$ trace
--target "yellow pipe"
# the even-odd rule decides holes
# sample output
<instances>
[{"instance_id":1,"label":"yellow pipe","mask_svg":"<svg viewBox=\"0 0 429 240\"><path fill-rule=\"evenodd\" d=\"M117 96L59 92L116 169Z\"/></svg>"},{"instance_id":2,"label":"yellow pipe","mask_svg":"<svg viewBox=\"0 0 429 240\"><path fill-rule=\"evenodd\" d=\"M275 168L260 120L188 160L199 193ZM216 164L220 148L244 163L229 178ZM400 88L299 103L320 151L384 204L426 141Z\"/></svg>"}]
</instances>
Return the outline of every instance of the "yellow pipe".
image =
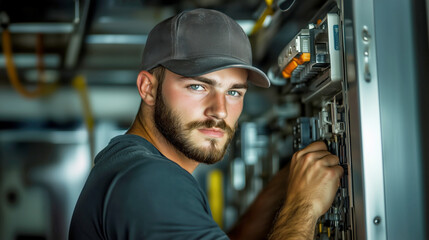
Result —
<instances>
[{"instance_id":1,"label":"yellow pipe","mask_svg":"<svg viewBox=\"0 0 429 240\"><path fill-rule=\"evenodd\" d=\"M208 173L208 194L209 202L212 213L213 218L218 225L222 228L223 226L223 213L224 207L223 184L223 175L221 171L217 169L216 169Z\"/></svg>"},{"instance_id":2,"label":"yellow pipe","mask_svg":"<svg viewBox=\"0 0 429 240\"><path fill-rule=\"evenodd\" d=\"M273 15L274 13L274 11L272 7L273 1L271 0L265 0L267 6L262 14L256 22L252 29L251 34L252 35L259 31L262 27L265 20L268 15Z\"/></svg>"}]
</instances>

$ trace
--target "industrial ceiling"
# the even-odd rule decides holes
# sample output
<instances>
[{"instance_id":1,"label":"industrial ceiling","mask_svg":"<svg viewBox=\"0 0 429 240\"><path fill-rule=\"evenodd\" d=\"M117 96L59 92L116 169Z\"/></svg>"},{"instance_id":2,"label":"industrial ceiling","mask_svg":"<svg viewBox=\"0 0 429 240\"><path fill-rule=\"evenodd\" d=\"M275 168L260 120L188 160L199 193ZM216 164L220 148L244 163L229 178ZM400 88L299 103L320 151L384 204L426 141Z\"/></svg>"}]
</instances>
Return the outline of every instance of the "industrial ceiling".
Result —
<instances>
[{"instance_id":1,"label":"industrial ceiling","mask_svg":"<svg viewBox=\"0 0 429 240\"><path fill-rule=\"evenodd\" d=\"M85 0L68 1L58 0L16 0L14 1L0 1L0 21L2 34L7 28L10 33L10 51L20 83L30 90L36 88L36 82L42 80L48 84L54 84L69 87L75 76L81 74L85 76L87 84L97 90L96 86L107 87L134 87L141 60L141 56L148 33L157 23L184 10L196 8L209 8L221 11L235 19L249 35L253 48L254 64L266 72L270 66L276 63L278 54L290 39L316 15L323 7L335 1L317 0L302 1L298 0L182 0L177 1L169 0ZM1 119L14 120L13 116L30 119L41 112L60 112L63 105L47 107L52 101L37 103L37 107L13 95L9 76L6 70L7 63L3 36L2 42L3 50L0 56L0 81L1 101L14 102L16 106L11 105L0 108ZM257 89L250 89L245 105L244 112L256 116L269 108L272 102L277 100L273 98L276 87L275 84L270 90L253 95L252 91L261 91ZM271 10L270 16L266 18L261 29L251 32L256 23L267 9ZM109 96L94 98L94 102L99 101L109 106ZM104 90L98 92L114 94L114 90ZM102 112L110 111L110 107L103 110L98 107L93 107ZM55 102L67 102L59 97ZM125 104L126 98L118 96ZM62 116L68 115L62 112ZM34 111L33 115L28 113Z\"/></svg>"}]
</instances>

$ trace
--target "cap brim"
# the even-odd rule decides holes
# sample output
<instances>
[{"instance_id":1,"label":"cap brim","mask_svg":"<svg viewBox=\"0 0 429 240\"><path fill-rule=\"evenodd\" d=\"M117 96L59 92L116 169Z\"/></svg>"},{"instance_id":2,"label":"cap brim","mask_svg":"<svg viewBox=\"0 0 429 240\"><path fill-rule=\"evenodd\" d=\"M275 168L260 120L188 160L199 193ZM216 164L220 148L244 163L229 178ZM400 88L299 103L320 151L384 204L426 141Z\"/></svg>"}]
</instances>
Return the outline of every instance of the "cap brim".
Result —
<instances>
[{"instance_id":1,"label":"cap brim","mask_svg":"<svg viewBox=\"0 0 429 240\"><path fill-rule=\"evenodd\" d=\"M209 57L189 59L184 60L180 59L174 59L159 63L168 69L173 72L180 75L190 77L203 75L212 72L228 68L240 68L248 70L248 81L257 86L261 87L266 88L270 87L270 83L269 79L264 72L238 59L228 57L212 56L214 57Z\"/></svg>"}]
</instances>

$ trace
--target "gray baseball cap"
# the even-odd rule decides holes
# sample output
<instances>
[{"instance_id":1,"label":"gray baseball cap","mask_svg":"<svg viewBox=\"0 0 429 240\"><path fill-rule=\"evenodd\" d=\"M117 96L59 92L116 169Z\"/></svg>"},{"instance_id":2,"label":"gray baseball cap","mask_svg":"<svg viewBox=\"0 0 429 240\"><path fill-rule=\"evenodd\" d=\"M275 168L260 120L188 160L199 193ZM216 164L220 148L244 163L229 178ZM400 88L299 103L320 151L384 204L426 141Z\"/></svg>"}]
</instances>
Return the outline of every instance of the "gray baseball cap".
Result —
<instances>
[{"instance_id":1,"label":"gray baseball cap","mask_svg":"<svg viewBox=\"0 0 429 240\"><path fill-rule=\"evenodd\" d=\"M252 65L252 57L251 46L248 38L244 31L233 19L218 11L206 9L194 9L196 10L186 11L167 19L155 26L149 34L143 53L142 64L142 70L149 70L161 65L173 72L180 75L190 77L203 75L215 71L232 67L248 69L248 80L257 86L268 88L271 84L265 73Z\"/></svg>"}]
</instances>

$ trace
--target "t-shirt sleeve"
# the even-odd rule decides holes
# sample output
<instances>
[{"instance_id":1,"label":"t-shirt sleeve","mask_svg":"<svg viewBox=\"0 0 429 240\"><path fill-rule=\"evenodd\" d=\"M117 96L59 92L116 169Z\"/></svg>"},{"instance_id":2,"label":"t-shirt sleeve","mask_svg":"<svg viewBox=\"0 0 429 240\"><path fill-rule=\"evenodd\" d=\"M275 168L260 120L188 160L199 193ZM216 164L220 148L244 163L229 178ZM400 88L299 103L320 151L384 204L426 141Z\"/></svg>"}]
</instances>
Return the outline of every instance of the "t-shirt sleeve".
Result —
<instances>
[{"instance_id":1,"label":"t-shirt sleeve","mask_svg":"<svg viewBox=\"0 0 429 240\"><path fill-rule=\"evenodd\" d=\"M135 166L121 176L118 176L107 194L103 214L103 225L108 239L228 239L224 232L220 229L212 217L206 199L192 176L179 167L172 164L158 161Z\"/></svg>"}]
</instances>

